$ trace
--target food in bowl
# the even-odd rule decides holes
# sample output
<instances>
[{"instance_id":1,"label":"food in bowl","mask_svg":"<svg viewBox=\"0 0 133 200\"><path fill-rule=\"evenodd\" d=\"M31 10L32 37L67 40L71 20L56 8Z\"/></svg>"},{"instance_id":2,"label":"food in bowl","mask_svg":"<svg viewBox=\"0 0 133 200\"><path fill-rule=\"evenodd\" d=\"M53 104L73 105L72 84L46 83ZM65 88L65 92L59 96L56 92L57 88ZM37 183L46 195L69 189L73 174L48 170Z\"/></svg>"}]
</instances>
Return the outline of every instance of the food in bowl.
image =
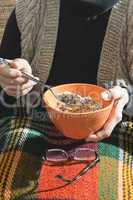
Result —
<instances>
[{"instance_id":1,"label":"food in bowl","mask_svg":"<svg viewBox=\"0 0 133 200\"><path fill-rule=\"evenodd\" d=\"M55 126L59 131L57 134L60 133L64 134L64 136L75 139L83 139L87 137L91 134L95 133L103 127L109 116L112 110L114 102L113 98L109 101L105 101L105 100L101 98L101 93L105 91L106 91L106 89L96 85L80 83L72 83L70 84L65 84L54 87L52 89L57 95L63 93L67 91L80 95L82 97L90 97L98 103L102 108L95 111L87 112L73 112L61 111L57 106L58 99L52 94L50 90L48 90L44 93L43 97L45 105L46 108L50 119ZM66 104L64 103L62 102L62 104Z\"/></svg>"},{"instance_id":2,"label":"food in bowl","mask_svg":"<svg viewBox=\"0 0 133 200\"><path fill-rule=\"evenodd\" d=\"M57 109L58 109L64 112L81 113L94 111L98 110L102 108L102 105L94 100L92 97L88 96L83 97L78 94L72 92L66 91L64 92L63 92L59 94L58 95L58 99L61 101L57 102Z\"/></svg>"}]
</instances>

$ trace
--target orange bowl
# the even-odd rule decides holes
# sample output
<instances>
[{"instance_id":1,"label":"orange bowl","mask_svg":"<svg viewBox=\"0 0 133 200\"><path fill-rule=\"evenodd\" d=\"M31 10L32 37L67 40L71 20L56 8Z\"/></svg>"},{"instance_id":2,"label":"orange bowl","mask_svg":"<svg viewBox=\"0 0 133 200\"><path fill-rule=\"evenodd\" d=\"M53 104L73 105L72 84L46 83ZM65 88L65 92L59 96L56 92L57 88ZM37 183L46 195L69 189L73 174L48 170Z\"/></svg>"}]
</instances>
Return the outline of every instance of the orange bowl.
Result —
<instances>
[{"instance_id":1,"label":"orange bowl","mask_svg":"<svg viewBox=\"0 0 133 200\"><path fill-rule=\"evenodd\" d=\"M78 113L64 112L58 109L57 108L57 100L52 93L48 90L44 93L43 98L49 117L58 130L60 131L67 137L75 139L81 139L85 138L90 134L94 133L100 129L102 128L109 116L113 106L113 100L109 101L104 101L101 97L101 93L105 91L106 91L106 89L96 85L80 83L73 83L71 84L65 84L57 86L52 88L54 92L58 94L63 92L68 91L78 94L82 96L90 96L102 105L102 109L95 111L82 113Z\"/></svg>"}]
</instances>

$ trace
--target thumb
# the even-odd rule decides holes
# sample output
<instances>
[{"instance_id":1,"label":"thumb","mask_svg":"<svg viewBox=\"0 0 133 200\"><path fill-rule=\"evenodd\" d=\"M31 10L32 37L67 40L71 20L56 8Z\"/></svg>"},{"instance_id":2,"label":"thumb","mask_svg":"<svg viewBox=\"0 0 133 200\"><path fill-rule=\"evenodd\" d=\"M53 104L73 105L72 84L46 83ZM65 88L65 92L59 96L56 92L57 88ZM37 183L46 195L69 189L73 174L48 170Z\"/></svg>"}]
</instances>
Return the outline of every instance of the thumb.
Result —
<instances>
[{"instance_id":1,"label":"thumb","mask_svg":"<svg viewBox=\"0 0 133 200\"><path fill-rule=\"evenodd\" d=\"M21 59L8 60L6 59L10 66L10 67L21 71L21 69L22 71L24 67L23 66L21 63Z\"/></svg>"},{"instance_id":2,"label":"thumb","mask_svg":"<svg viewBox=\"0 0 133 200\"><path fill-rule=\"evenodd\" d=\"M102 99L106 101L110 101L111 99L115 99L114 100L122 98L124 94L123 92L123 88L122 88L119 86L114 86L114 87L106 91L105 91L102 93L101 94Z\"/></svg>"},{"instance_id":3,"label":"thumb","mask_svg":"<svg viewBox=\"0 0 133 200\"><path fill-rule=\"evenodd\" d=\"M17 69L12 70L12 66L13 60L8 60L6 59L2 65L1 63L0 70L0 75L4 76L8 78L10 77L8 76L14 77L14 78L21 75L20 71L16 70Z\"/></svg>"},{"instance_id":4,"label":"thumb","mask_svg":"<svg viewBox=\"0 0 133 200\"><path fill-rule=\"evenodd\" d=\"M110 101L113 97L112 98L112 93L108 90L105 91L101 93L101 98L106 101Z\"/></svg>"},{"instance_id":5,"label":"thumb","mask_svg":"<svg viewBox=\"0 0 133 200\"><path fill-rule=\"evenodd\" d=\"M32 73L32 69L30 65L27 60L21 58L17 58L15 59L11 62L11 66L21 72L24 72L31 75Z\"/></svg>"},{"instance_id":6,"label":"thumb","mask_svg":"<svg viewBox=\"0 0 133 200\"><path fill-rule=\"evenodd\" d=\"M13 68L17 69L17 67L14 63L14 60L12 60L6 59L7 62L10 67Z\"/></svg>"}]
</instances>

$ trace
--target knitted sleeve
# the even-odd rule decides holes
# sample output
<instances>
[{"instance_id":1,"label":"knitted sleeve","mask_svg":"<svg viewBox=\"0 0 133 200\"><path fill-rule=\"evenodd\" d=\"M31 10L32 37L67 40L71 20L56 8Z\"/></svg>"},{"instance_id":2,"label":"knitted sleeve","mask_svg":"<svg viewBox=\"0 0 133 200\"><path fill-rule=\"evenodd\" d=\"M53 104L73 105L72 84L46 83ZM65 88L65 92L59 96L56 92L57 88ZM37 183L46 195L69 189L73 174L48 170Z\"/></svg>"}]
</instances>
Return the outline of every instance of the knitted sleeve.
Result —
<instances>
[{"instance_id":1,"label":"knitted sleeve","mask_svg":"<svg viewBox=\"0 0 133 200\"><path fill-rule=\"evenodd\" d=\"M127 82L122 80L118 81L118 85L122 86L123 87L127 88L128 92L129 92L130 98L128 105L125 108L125 113L129 116L133 116L133 1L131 0L129 0L129 4L128 4L126 16L125 23L122 40L120 48L121 66L121 68L126 77L128 81Z\"/></svg>"},{"instance_id":2,"label":"knitted sleeve","mask_svg":"<svg viewBox=\"0 0 133 200\"><path fill-rule=\"evenodd\" d=\"M22 57L26 59L31 63L33 60L35 49L36 48L35 43L40 26L41 20L40 21L41 9L45 10L44 9L46 8L41 8L46 4L41 2L46 1L44 0L17 0L16 5L16 14L17 24L19 28L21 35L21 41Z\"/></svg>"},{"instance_id":3,"label":"knitted sleeve","mask_svg":"<svg viewBox=\"0 0 133 200\"><path fill-rule=\"evenodd\" d=\"M59 19L60 1L58 0L17 0L16 4L16 16L18 25L21 35L21 57L27 60L30 64L31 65L33 74L38 77L45 82L47 81L50 70L52 65L55 49L57 37Z\"/></svg>"},{"instance_id":4,"label":"knitted sleeve","mask_svg":"<svg viewBox=\"0 0 133 200\"><path fill-rule=\"evenodd\" d=\"M22 31L22 26L24 18L25 9L26 5L26 1L24 0L17 0L16 3L16 11L15 15L16 13L17 24L19 28L20 31Z\"/></svg>"}]
</instances>

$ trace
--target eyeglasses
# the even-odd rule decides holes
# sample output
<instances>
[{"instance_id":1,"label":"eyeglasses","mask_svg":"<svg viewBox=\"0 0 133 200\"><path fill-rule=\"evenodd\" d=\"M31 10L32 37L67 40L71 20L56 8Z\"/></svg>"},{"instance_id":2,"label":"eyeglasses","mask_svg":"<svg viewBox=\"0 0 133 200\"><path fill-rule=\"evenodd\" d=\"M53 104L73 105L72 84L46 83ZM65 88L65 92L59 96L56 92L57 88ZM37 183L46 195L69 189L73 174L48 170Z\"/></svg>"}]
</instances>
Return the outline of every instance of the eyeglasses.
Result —
<instances>
[{"instance_id":1,"label":"eyeglasses","mask_svg":"<svg viewBox=\"0 0 133 200\"><path fill-rule=\"evenodd\" d=\"M100 160L100 158L97 152L91 149L87 148L77 148L72 152L66 153L68 152L62 149L49 149L47 150L45 158L43 158L44 160L53 165L61 164L65 163L69 161L83 162L87 162L87 164L76 176L71 179L68 179L66 178L62 175L58 175L55 177L61 180L68 185L78 180L85 174L89 171L88 170L95 166Z\"/></svg>"}]
</instances>

